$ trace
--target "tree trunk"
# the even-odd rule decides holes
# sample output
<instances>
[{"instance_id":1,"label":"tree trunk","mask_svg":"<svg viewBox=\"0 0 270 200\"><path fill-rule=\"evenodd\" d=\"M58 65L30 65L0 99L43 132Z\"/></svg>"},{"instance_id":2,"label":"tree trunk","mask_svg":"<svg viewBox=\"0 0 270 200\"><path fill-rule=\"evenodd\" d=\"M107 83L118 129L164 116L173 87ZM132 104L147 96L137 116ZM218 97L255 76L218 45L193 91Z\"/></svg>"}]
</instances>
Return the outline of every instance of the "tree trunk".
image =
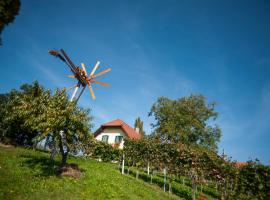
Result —
<instances>
[{"instance_id":1,"label":"tree trunk","mask_svg":"<svg viewBox=\"0 0 270 200\"><path fill-rule=\"evenodd\" d=\"M149 176L150 170L149 161L148 163L147 161L147 173Z\"/></svg>"},{"instance_id":2,"label":"tree trunk","mask_svg":"<svg viewBox=\"0 0 270 200\"><path fill-rule=\"evenodd\" d=\"M66 164L68 153L68 147L66 152L65 153L62 141L62 138L59 138L59 147L62 159L61 160L61 165L60 166L61 168L65 166Z\"/></svg>"},{"instance_id":3,"label":"tree trunk","mask_svg":"<svg viewBox=\"0 0 270 200\"><path fill-rule=\"evenodd\" d=\"M151 174L150 183L152 184L153 172Z\"/></svg>"},{"instance_id":4,"label":"tree trunk","mask_svg":"<svg viewBox=\"0 0 270 200\"><path fill-rule=\"evenodd\" d=\"M137 169L136 174L136 179L140 178L139 177L139 171Z\"/></svg>"},{"instance_id":5,"label":"tree trunk","mask_svg":"<svg viewBox=\"0 0 270 200\"><path fill-rule=\"evenodd\" d=\"M61 168L65 166L66 164L68 154L66 153L61 153L62 157L61 164Z\"/></svg>"}]
</instances>

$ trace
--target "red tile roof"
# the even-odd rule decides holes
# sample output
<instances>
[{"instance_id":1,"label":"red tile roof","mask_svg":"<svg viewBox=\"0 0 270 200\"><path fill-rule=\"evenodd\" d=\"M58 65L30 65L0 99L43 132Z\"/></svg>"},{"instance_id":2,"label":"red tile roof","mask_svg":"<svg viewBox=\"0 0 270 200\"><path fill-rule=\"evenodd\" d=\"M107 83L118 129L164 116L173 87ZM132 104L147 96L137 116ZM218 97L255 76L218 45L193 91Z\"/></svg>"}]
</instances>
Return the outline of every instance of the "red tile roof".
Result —
<instances>
[{"instance_id":1,"label":"red tile roof","mask_svg":"<svg viewBox=\"0 0 270 200\"><path fill-rule=\"evenodd\" d=\"M112 127L120 127L126 135L128 138L135 139L140 139L141 137L142 136L131 127L123 121L119 119L117 119L112 121L111 121L102 125L101 126L94 134L94 138L95 137L101 133L105 128Z\"/></svg>"},{"instance_id":2,"label":"red tile roof","mask_svg":"<svg viewBox=\"0 0 270 200\"><path fill-rule=\"evenodd\" d=\"M248 163L246 162L241 162L237 161L235 164L236 167L239 168L246 166Z\"/></svg>"}]
</instances>

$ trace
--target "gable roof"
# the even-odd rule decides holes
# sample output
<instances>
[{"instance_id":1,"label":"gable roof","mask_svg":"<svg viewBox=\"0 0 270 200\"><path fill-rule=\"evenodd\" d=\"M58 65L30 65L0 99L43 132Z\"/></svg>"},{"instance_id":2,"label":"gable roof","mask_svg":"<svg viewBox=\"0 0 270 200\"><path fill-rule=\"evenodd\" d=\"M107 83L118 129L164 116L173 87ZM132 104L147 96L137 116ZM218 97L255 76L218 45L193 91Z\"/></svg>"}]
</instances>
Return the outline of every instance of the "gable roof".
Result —
<instances>
[{"instance_id":1,"label":"gable roof","mask_svg":"<svg viewBox=\"0 0 270 200\"><path fill-rule=\"evenodd\" d=\"M101 126L94 134L94 138L95 137L101 133L105 128L113 127L117 127L121 128L128 138L135 139L140 139L141 137L142 136L131 127L123 121L119 119L115 119L115 120L108 122L102 125Z\"/></svg>"},{"instance_id":2,"label":"gable roof","mask_svg":"<svg viewBox=\"0 0 270 200\"><path fill-rule=\"evenodd\" d=\"M236 167L239 168L243 167L249 164L246 162L241 162L237 161L235 164Z\"/></svg>"}]
</instances>

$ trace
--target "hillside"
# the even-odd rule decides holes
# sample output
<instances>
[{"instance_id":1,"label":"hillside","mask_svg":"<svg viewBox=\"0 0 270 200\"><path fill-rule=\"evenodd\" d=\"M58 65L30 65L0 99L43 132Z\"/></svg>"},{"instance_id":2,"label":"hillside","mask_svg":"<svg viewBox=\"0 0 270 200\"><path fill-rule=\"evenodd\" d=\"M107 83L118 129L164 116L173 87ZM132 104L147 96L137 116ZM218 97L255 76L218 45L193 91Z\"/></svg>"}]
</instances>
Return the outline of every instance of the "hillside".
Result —
<instances>
[{"instance_id":1,"label":"hillside","mask_svg":"<svg viewBox=\"0 0 270 200\"><path fill-rule=\"evenodd\" d=\"M165 193L159 188L146 183L141 180L137 180L130 176L123 176L117 169L117 165L109 163L101 163L94 160L79 158L70 158L68 163L77 163L80 168L84 170L84 176L81 180L77 180L70 178L55 176L56 169L56 165L50 162L48 153L20 148L8 147L4 147L0 146L0 199L137 199L156 199L180 199L176 196Z\"/></svg>"}]
</instances>

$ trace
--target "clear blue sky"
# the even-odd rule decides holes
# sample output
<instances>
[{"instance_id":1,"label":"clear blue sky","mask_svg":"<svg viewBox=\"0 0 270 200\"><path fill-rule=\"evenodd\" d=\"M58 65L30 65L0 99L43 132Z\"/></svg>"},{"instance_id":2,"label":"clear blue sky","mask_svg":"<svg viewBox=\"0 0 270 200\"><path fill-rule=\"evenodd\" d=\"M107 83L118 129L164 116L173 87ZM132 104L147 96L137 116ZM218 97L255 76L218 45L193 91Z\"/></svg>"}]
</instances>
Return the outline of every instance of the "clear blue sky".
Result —
<instances>
[{"instance_id":1,"label":"clear blue sky","mask_svg":"<svg viewBox=\"0 0 270 200\"><path fill-rule=\"evenodd\" d=\"M37 80L46 87L53 89L57 87L61 88L73 85L75 81L65 77L70 72L66 65L47 53L48 48L64 48L76 64L85 63L89 72L97 60L101 61L99 71L110 67L114 68L111 72L103 76L99 80L113 84L109 89L95 84L94 89L97 97L97 101L91 101L88 89L78 103L85 108L91 108L94 117L95 129L101 124L116 118L122 119L132 126L135 118L139 116L144 120L146 132L151 133L150 123L154 120L147 116L151 106L159 96L165 96L174 99L195 93L200 93L206 96L209 101L214 101L218 103L217 110L220 114L216 123L221 126L223 133L219 147L221 152L224 147L226 153L234 159L244 161L251 158L258 158L265 163L270 164L270 5L270 1L265 0L241 1L193 1L189 0L137 1L86 1L56 0L38 1L22 0L21 10L14 23L6 27L2 35L3 45L0 49L0 93L8 92L13 88L17 88L23 83Z\"/></svg>"}]
</instances>

